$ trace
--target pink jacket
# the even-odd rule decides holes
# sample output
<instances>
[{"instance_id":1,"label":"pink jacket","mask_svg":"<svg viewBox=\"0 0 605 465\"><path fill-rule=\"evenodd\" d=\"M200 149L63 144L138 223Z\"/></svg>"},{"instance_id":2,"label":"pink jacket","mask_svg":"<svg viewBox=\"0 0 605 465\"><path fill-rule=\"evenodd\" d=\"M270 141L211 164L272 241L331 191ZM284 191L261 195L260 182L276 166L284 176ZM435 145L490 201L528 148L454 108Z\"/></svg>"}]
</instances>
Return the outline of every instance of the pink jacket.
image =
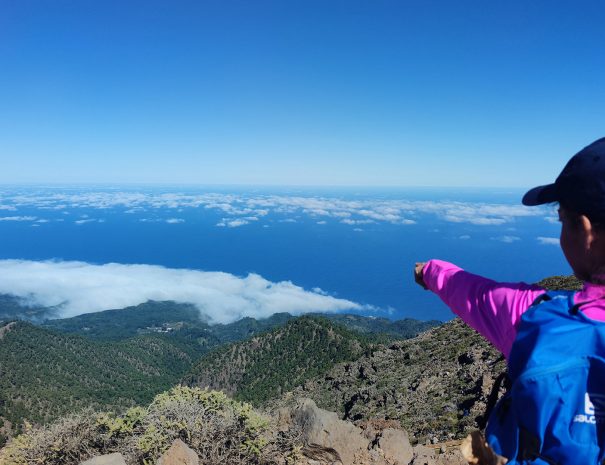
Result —
<instances>
[{"instance_id":1,"label":"pink jacket","mask_svg":"<svg viewBox=\"0 0 605 465\"><path fill-rule=\"evenodd\" d=\"M521 283L500 283L469 273L450 263L439 260L430 260L425 266L423 272L424 282L431 291L435 292L448 307L487 339L508 358L516 333L516 328L521 316L539 295L545 293L544 289L538 286ZM605 286L585 282L584 288L575 295L576 303L591 301L605 297ZM585 315L596 320L605 321L605 300L597 300L580 307Z\"/></svg>"}]
</instances>

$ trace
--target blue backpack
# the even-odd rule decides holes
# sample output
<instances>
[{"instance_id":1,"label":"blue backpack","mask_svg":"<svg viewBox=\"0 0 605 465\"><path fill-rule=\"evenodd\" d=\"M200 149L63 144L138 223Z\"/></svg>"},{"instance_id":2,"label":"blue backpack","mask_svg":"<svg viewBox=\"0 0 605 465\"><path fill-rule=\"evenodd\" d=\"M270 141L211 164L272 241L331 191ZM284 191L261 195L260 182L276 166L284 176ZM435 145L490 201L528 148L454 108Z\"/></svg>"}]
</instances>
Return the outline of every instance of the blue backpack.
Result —
<instances>
[{"instance_id":1,"label":"blue backpack","mask_svg":"<svg viewBox=\"0 0 605 465\"><path fill-rule=\"evenodd\" d=\"M605 465L605 322L591 320L580 311L580 305L574 304L574 292L546 292L522 316L509 359L508 370L511 387L490 415L486 433L487 440L495 452L509 459L508 465L524 464L549 465Z\"/></svg>"}]
</instances>

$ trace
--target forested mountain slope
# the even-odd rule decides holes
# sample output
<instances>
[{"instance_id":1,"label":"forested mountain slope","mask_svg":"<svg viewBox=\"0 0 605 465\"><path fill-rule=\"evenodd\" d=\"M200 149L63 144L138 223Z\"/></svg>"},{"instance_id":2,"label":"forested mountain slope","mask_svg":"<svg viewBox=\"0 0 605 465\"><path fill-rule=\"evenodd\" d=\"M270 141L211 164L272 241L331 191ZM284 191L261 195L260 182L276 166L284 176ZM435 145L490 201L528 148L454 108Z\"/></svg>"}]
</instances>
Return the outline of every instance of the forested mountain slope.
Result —
<instances>
[{"instance_id":1,"label":"forested mountain slope","mask_svg":"<svg viewBox=\"0 0 605 465\"><path fill-rule=\"evenodd\" d=\"M306 324L296 324L297 318L285 313L277 314L263 320L248 318L226 325L209 325L200 319L199 311L195 307L171 302L150 302L135 307L82 315L73 318L47 321L41 328L25 322L12 322L9 332L6 322L2 324L4 336L0 343L0 416L19 427L25 419L38 423L44 423L60 415L88 406L95 408L120 408L146 402L155 394L179 382L205 352L227 343L260 336L272 329L290 325L282 335L281 347L299 343L297 356L284 365L276 359L275 366L282 364L283 368L268 378L265 370L250 369L243 380L250 391L243 390L242 397L253 399L279 396L281 391L273 389L280 383L288 388L324 371L338 361L355 359L368 344L367 337L356 335L341 327L328 331L335 339L323 340L324 332L314 332L311 337ZM364 325L367 332L385 328L385 322L361 316L338 315L341 319L357 326ZM426 323L411 321L402 326L397 322L390 322L396 330L412 331ZM334 326L325 320L317 327ZM216 374L224 369L217 365ZM292 354L286 349L281 355ZM319 346L308 345L319 341ZM319 354L318 347L326 350ZM287 373L286 380L280 374ZM208 373L214 369L207 366Z\"/></svg>"},{"instance_id":2,"label":"forested mountain slope","mask_svg":"<svg viewBox=\"0 0 605 465\"><path fill-rule=\"evenodd\" d=\"M34 321L42 321L46 318L56 317L55 309L51 307L44 307L33 305L26 305L23 300L11 295L4 294L0 294L0 320L18 319L16 318Z\"/></svg>"},{"instance_id":3,"label":"forested mountain slope","mask_svg":"<svg viewBox=\"0 0 605 465\"><path fill-rule=\"evenodd\" d=\"M91 341L78 336L67 335L41 328L25 322L15 322L4 332L0 341L0 416L18 426L26 419L32 422L45 422L65 413L76 411L86 406L97 408L121 408L149 401L156 394L176 384L200 354L194 347L156 335L143 336L120 342L108 343Z\"/></svg>"},{"instance_id":4,"label":"forested mountain slope","mask_svg":"<svg viewBox=\"0 0 605 465\"><path fill-rule=\"evenodd\" d=\"M185 384L221 390L240 400L245 400L257 405L277 397L314 376L321 375L339 362L356 359L372 346L364 336L322 318L305 316L292 320L283 327L239 343L228 345L205 355L184 379Z\"/></svg>"}]
</instances>

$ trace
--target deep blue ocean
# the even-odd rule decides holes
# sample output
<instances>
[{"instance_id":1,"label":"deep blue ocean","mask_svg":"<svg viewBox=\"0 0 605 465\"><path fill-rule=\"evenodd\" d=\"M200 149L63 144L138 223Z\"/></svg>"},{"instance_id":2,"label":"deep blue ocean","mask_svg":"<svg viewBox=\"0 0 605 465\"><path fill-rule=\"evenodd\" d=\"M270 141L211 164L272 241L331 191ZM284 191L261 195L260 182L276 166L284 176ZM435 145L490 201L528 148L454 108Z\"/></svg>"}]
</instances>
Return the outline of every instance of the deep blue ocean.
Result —
<instances>
[{"instance_id":1,"label":"deep blue ocean","mask_svg":"<svg viewBox=\"0 0 605 465\"><path fill-rule=\"evenodd\" d=\"M436 297L415 285L412 276L413 262L436 258L451 261L470 271L498 280L534 282L546 276L571 273L557 244L560 226L553 206L530 209L520 206L521 190L436 189L343 189L214 187L210 188L122 186L50 187L20 187L2 186L0 190L0 259L85 261L91 263L153 264L167 267L227 272L243 277L252 271L271 281L289 281L306 289L320 288L329 295L376 307L370 314L392 318L451 319L451 313Z\"/></svg>"}]
</instances>

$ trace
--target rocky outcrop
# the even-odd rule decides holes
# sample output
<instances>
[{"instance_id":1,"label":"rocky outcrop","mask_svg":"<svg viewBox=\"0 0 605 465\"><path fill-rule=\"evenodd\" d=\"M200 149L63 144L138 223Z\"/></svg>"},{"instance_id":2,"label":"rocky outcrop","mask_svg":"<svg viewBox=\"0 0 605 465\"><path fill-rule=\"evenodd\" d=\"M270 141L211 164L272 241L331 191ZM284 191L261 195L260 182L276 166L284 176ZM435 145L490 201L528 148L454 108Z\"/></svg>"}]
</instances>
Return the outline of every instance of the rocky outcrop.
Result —
<instances>
[{"instance_id":1,"label":"rocky outcrop","mask_svg":"<svg viewBox=\"0 0 605 465\"><path fill-rule=\"evenodd\" d=\"M393 423L409 431L411 444L422 444L440 442L463 438L478 427L478 421L485 412L486 402L496 377L505 369L505 363L498 352L473 330L467 327L458 319L409 340L398 341L376 349L353 362L341 363L322 376L313 379L284 396L277 404L283 406L300 397L312 398L321 408L338 412L340 419L351 421L359 426L368 421L379 419Z\"/></svg>"},{"instance_id":2,"label":"rocky outcrop","mask_svg":"<svg viewBox=\"0 0 605 465\"><path fill-rule=\"evenodd\" d=\"M363 435L363 431L351 423L339 419L336 413L326 411L318 408L311 399L302 399L297 406L292 409L291 416L293 424L300 429L305 444L313 453L313 459L317 458L318 449L323 449L331 454L330 458L340 462L344 465L371 463L368 453L368 440Z\"/></svg>"},{"instance_id":3,"label":"rocky outcrop","mask_svg":"<svg viewBox=\"0 0 605 465\"><path fill-rule=\"evenodd\" d=\"M0 327L0 341L4 336L7 332L8 332L15 326L15 322L12 322Z\"/></svg>"},{"instance_id":4,"label":"rocky outcrop","mask_svg":"<svg viewBox=\"0 0 605 465\"><path fill-rule=\"evenodd\" d=\"M388 428L383 430L377 440L377 445L382 451L386 461L395 465L406 465L413 459L413 452L407 432L399 429Z\"/></svg>"},{"instance_id":5,"label":"rocky outcrop","mask_svg":"<svg viewBox=\"0 0 605 465\"><path fill-rule=\"evenodd\" d=\"M188 447L182 440L176 439L172 444L169 449L165 451L161 457L157 460L157 465L199 465L199 459L195 451ZM80 465L126 465L123 455L119 453L111 453L113 454L100 455L80 463Z\"/></svg>"},{"instance_id":6,"label":"rocky outcrop","mask_svg":"<svg viewBox=\"0 0 605 465\"><path fill-rule=\"evenodd\" d=\"M199 465L199 459L195 451L189 448L182 440L178 439L173 442L171 446L160 458L157 463L157 465Z\"/></svg>"},{"instance_id":7,"label":"rocky outcrop","mask_svg":"<svg viewBox=\"0 0 605 465\"><path fill-rule=\"evenodd\" d=\"M284 408L279 411L278 425L281 431L298 431L304 445L302 450L303 462L309 465L457 465L465 463L460 453L453 451L441 454L437 450L422 446L412 447L406 431L390 427L380 428L380 425L374 424L361 428L350 422L339 419L337 414L318 408L312 399L300 399L290 408Z\"/></svg>"},{"instance_id":8,"label":"rocky outcrop","mask_svg":"<svg viewBox=\"0 0 605 465\"><path fill-rule=\"evenodd\" d=\"M463 457L458 449L437 453L436 450L428 447L419 445L414 447L414 457L410 465L468 465L468 462Z\"/></svg>"},{"instance_id":9,"label":"rocky outcrop","mask_svg":"<svg viewBox=\"0 0 605 465\"><path fill-rule=\"evenodd\" d=\"M80 465L126 465L124 458L121 453L113 453L111 454L103 455L92 458L81 463Z\"/></svg>"}]
</instances>

